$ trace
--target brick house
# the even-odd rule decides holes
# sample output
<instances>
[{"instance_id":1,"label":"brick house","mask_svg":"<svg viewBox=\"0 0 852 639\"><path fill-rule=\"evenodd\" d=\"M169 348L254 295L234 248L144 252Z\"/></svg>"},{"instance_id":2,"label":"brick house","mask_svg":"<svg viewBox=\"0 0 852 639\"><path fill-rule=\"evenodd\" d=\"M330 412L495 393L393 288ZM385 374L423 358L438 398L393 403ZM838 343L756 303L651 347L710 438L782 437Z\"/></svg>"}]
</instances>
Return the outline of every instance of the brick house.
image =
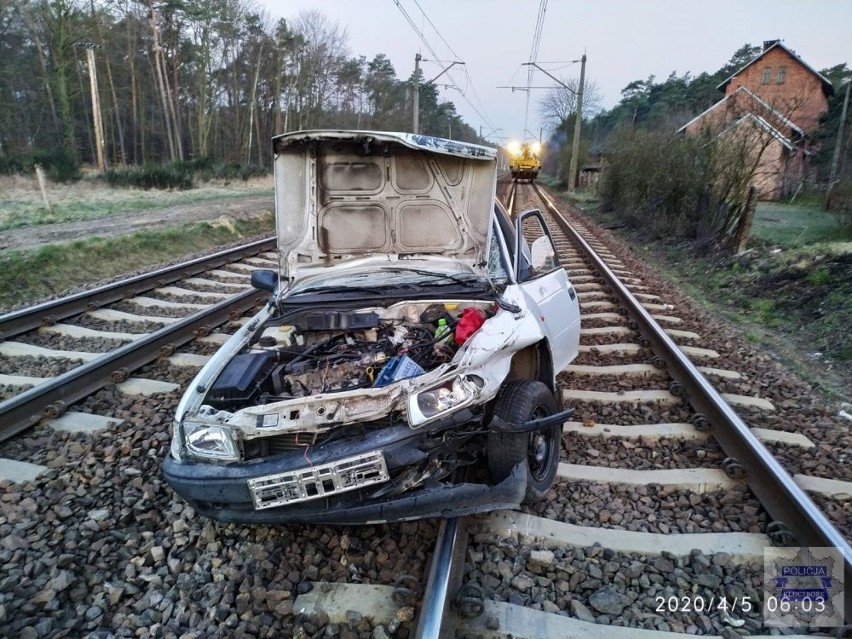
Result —
<instances>
[{"instance_id":1,"label":"brick house","mask_svg":"<svg viewBox=\"0 0 852 639\"><path fill-rule=\"evenodd\" d=\"M720 135L744 136L759 162L754 181L760 189L762 199L775 199L794 192L810 174L809 158L815 150L809 136L818 128L819 116L828 109L828 99L833 93L832 84L779 40L765 41L761 53L717 87L726 96L678 130L692 134L708 127Z\"/></svg>"}]
</instances>

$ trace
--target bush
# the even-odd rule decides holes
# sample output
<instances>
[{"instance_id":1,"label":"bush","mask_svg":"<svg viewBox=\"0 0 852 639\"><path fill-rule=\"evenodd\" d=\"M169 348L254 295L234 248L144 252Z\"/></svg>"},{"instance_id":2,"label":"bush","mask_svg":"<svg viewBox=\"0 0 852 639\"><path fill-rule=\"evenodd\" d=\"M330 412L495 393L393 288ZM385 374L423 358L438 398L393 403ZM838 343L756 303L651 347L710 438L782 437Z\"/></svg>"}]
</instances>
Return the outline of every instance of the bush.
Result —
<instances>
[{"instance_id":1,"label":"bush","mask_svg":"<svg viewBox=\"0 0 852 639\"><path fill-rule=\"evenodd\" d=\"M628 225L649 231L652 235L691 240L701 246L728 241L744 209L746 192L750 179L748 172L748 154L741 151L735 141L718 142L709 132L691 136L625 129L615 133L611 140L600 190L604 210L617 210Z\"/></svg>"},{"instance_id":2,"label":"bush","mask_svg":"<svg viewBox=\"0 0 852 639\"><path fill-rule=\"evenodd\" d=\"M837 213L841 228L844 232L848 232L852 231L852 177L847 177L837 182L829 191L826 200L826 209Z\"/></svg>"},{"instance_id":3,"label":"bush","mask_svg":"<svg viewBox=\"0 0 852 639\"><path fill-rule=\"evenodd\" d=\"M33 167L37 164L41 165L50 180L56 182L69 182L79 180L81 176L79 165L74 157L62 149L48 151L37 151L32 155L10 156L0 156L0 174L8 175L21 174L28 174L32 175Z\"/></svg>"},{"instance_id":4,"label":"bush","mask_svg":"<svg viewBox=\"0 0 852 639\"><path fill-rule=\"evenodd\" d=\"M13 175L25 172L25 164L20 158L3 155L0 158L0 175Z\"/></svg>"},{"instance_id":5,"label":"bush","mask_svg":"<svg viewBox=\"0 0 852 639\"><path fill-rule=\"evenodd\" d=\"M193 180L192 171L183 163L169 163L167 164L149 164L138 167L131 167L107 170L104 175L104 179L113 187L133 187L143 189L174 189L185 190L193 188Z\"/></svg>"},{"instance_id":6,"label":"bush","mask_svg":"<svg viewBox=\"0 0 852 639\"><path fill-rule=\"evenodd\" d=\"M50 180L56 182L67 182L76 181L81 178L81 174L79 165L75 157L71 154L62 149L58 149L49 153L37 153L34 159L35 163L41 164Z\"/></svg>"},{"instance_id":7,"label":"bush","mask_svg":"<svg viewBox=\"0 0 852 639\"><path fill-rule=\"evenodd\" d=\"M260 167L248 167L237 164L217 165L209 158L199 158L191 160L160 164L148 164L141 167L128 167L108 170L103 177L112 186L132 187L144 189L177 189L184 190L193 188L195 180L203 181L215 179L232 180L239 179L245 181L252 177L266 174L266 170Z\"/></svg>"}]
</instances>

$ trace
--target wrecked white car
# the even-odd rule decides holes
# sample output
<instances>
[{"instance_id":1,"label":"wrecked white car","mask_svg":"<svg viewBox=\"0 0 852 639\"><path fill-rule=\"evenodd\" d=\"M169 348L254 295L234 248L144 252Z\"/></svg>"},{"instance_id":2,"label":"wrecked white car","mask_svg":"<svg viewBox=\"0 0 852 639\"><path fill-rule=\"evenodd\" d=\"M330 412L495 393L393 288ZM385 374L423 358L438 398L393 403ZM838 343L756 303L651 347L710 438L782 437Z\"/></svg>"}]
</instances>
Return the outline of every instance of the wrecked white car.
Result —
<instances>
[{"instance_id":1,"label":"wrecked white car","mask_svg":"<svg viewBox=\"0 0 852 639\"><path fill-rule=\"evenodd\" d=\"M495 197L496 153L494 149L412 134L353 131L306 131L274 138L279 271L254 271L252 285L270 291L269 304L230 339L199 373L177 408L170 454L163 464L166 481L201 513L217 520L250 523L369 523L438 516L457 516L494 509L518 507L523 500L540 498L554 480L559 458L561 426L571 412L562 409L554 378L578 353L580 320L577 296L557 258L548 229L538 211L526 211L513 223Z\"/></svg>"}]
</instances>

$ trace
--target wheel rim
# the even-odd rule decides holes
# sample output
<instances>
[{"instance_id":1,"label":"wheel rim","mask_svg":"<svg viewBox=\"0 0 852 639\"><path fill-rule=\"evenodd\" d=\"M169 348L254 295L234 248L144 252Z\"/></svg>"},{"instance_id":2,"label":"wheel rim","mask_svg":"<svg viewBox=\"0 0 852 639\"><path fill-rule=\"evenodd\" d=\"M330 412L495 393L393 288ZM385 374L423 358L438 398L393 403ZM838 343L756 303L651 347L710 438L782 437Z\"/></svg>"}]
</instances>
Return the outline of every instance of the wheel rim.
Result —
<instances>
[{"instance_id":1,"label":"wheel rim","mask_svg":"<svg viewBox=\"0 0 852 639\"><path fill-rule=\"evenodd\" d=\"M551 427L542 430L531 432L528 437L527 460L531 476L537 481L542 481L548 473L548 469L553 461L553 457L558 451L553 441L553 428ZM539 405L533 413L532 419L544 417L550 414L546 407Z\"/></svg>"}]
</instances>

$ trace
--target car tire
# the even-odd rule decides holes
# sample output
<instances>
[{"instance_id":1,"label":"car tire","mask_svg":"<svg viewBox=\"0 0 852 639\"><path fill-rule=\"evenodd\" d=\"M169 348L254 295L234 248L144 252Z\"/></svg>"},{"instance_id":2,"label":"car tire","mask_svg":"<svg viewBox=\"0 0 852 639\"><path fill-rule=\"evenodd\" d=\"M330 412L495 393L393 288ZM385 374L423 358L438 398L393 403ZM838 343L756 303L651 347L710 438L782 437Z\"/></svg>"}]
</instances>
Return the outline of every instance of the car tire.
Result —
<instances>
[{"instance_id":1,"label":"car tire","mask_svg":"<svg viewBox=\"0 0 852 639\"><path fill-rule=\"evenodd\" d=\"M514 467L519 463L526 464L528 480L524 502L528 503L542 498L552 485L558 468L561 442L561 425L556 425L545 429L528 433L500 433L492 432L487 435L486 448L487 464L493 480L499 482L510 476ZM521 423L555 413L558 409L557 402L550 389L542 382L530 380L509 382L501 389L494 407L494 414L509 423Z\"/></svg>"}]
</instances>

